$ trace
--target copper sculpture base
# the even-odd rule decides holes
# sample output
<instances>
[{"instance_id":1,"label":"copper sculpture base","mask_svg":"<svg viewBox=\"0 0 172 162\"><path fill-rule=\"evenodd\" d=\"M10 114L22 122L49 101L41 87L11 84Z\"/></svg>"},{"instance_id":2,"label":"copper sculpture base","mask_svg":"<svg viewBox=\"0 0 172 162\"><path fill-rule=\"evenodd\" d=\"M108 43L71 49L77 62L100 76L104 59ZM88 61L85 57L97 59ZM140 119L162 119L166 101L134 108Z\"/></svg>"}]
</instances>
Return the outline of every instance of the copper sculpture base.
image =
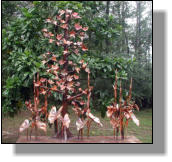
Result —
<instances>
[{"instance_id":1,"label":"copper sculpture base","mask_svg":"<svg viewBox=\"0 0 172 162\"><path fill-rule=\"evenodd\" d=\"M83 137L83 139L78 139L77 137L73 137L69 138L66 142L64 139L60 139L46 136L38 136L38 138L36 141L34 136L32 136L32 140L28 140L27 141L26 136L23 136L19 137L19 138L16 143L141 143L141 141L134 136L128 136L124 138L126 139L122 140L121 141L121 137L118 137L118 138L116 141L113 136L90 136L89 138L87 137Z\"/></svg>"}]
</instances>

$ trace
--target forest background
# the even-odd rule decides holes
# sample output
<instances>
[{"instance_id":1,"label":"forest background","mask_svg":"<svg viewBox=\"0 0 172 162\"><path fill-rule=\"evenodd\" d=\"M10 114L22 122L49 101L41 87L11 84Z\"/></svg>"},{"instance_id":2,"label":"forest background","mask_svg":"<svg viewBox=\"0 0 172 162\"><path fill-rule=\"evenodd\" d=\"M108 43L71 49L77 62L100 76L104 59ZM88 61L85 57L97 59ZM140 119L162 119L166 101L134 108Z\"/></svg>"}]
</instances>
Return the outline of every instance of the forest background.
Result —
<instances>
[{"instance_id":1,"label":"forest background","mask_svg":"<svg viewBox=\"0 0 172 162\"><path fill-rule=\"evenodd\" d=\"M51 45L45 44L43 34L41 31L45 26L45 19L57 14L58 11L62 9L71 9L79 13L82 17L82 23L89 27L87 34L87 39L85 43L89 49L87 53L83 52L80 59L84 59L88 63L91 73L91 84L94 88L92 94L91 105L91 109L100 112L103 118L105 116L106 108L113 100L113 90L112 85L115 79L115 70L118 69L118 76L122 81L123 93L124 99L127 94L129 87L130 78L133 77L133 87L132 96L141 109L142 110L147 108L152 109L152 1L41 1L2 1L2 52L1 56L2 62L2 111L3 115L8 115L13 116L19 111L24 108L25 110L24 102L33 97L33 75L37 72L42 72L43 68L41 62L41 55L46 52L51 50ZM60 103L62 98L60 94L53 93L50 99L49 106ZM81 74L80 81L84 87L87 83L87 75ZM75 61L79 60L76 56Z\"/></svg>"}]
</instances>

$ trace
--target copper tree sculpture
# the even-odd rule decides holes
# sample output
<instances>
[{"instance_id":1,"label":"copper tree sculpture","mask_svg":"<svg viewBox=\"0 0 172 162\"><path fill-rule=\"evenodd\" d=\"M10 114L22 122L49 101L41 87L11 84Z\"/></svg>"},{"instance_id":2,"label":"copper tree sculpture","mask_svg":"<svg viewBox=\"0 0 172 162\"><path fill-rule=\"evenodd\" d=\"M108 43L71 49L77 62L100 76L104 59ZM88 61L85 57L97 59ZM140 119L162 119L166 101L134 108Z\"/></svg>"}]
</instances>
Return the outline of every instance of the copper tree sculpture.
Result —
<instances>
[{"instance_id":1,"label":"copper tree sculpture","mask_svg":"<svg viewBox=\"0 0 172 162\"><path fill-rule=\"evenodd\" d=\"M132 87L132 77L131 79L129 93L124 102L122 102L122 93L121 80L120 83L120 88L119 101L119 105L117 102L117 69L116 71L115 84L113 85L114 93L114 101L113 105L107 107L107 113L106 111L107 117L111 118L110 119L110 124L112 125L114 132L114 138L116 137L117 139L118 135L120 129L121 138L124 139L124 130L126 127L126 133L128 128L128 123L129 119L133 120L134 123L138 126L139 126L139 121L135 116L133 112L134 109L137 109L139 112L139 108L135 102L131 101Z\"/></svg>"},{"instance_id":2,"label":"copper tree sculpture","mask_svg":"<svg viewBox=\"0 0 172 162\"><path fill-rule=\"evenodd\" d=\"M51 123L54 122L56 129L56 136L60 138L67 138L73 136L69 130L69 125L70 121L68 113L68 107L72 102L73 106L77 101L82 105L86 104L85 103L82 97L83 95L87 95L89 91L88 87L84 90L80 87L79 76L81 69L85 70L85 72L90 73L90 71L83 59L76 63L72 62L72 56L74 55L78 57L80 56L81 51L88 51L87 47L84 45L83 41L86 35L85 33L88 29L88 27L84 27L77 21L81 18L77 13L67 9L68 10L60 10L58 15L55 17L46 19L46 22L54 27L55 31L55 33L50 32L45 28L42 30L45 37L48 38L50 44L55 44L57 48L62 50L63 55L52 53L54 52L48 52L43 55L44 60L41 62L47 66L47 73L50 73L54 76L50 79L48 79L48 87L41 87L42 91L47 90L53 91L62 94L62 105L57 112L55 107L52 107L49 117ZM60 131L57 130L60 126ZM59 30L62 33L58 33ZM57 121L60 120L60 123Z\"/></svg>"}]
</instances>

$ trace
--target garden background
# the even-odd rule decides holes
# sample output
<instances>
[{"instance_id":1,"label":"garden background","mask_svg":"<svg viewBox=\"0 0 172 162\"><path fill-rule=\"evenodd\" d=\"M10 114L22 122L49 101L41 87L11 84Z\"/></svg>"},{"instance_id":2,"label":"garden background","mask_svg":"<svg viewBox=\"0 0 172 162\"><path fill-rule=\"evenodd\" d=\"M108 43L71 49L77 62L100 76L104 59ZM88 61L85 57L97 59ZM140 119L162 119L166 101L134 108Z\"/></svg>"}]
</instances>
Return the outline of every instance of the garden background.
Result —
<instances>
[{"instance_id":1,"label":"garden background","mask_svg":"<svg viewBox=\"0 0 172 162\"><path fill-rule=\"evenodd\" d=\"M88 64L91 72L91 84L94 88L92 93L91 108L101 119L105 125L102 129L98 128L92 129L91 135L112 135L112 130L109 121L105 115L106 107L112 103L113 99L113 90L112 85L115 79L115 69L117 69L119 77L122 81L123 95L125 97L129 89L130 78L133 77L133 86L132 97L139 106L141 111L135 114L141 122L140 127L136 127L132 122L129 125L129 134L133 134L143 142L152 142L152 2L147 1L56 1L29 1L2 1L2 91L2 118L3 142L15 142L17 138L17 130L20 124L28 114L24 102L33 97L33 75L37 72L42 72L41 55L42 54L52 49L51 45L45 43L43 35L41 31L45 26L45 19L54 15L61 9L71 9L79 13L82 17L83 24L89 27L85 43L89 49L87 53L83 52L81 56ZM61 100L61 96L54 93L49 100L48 108L55 104L60 106ZM82 74L80 80L84 87L87 83L87 76ZM49 135L53 130L49 128ZM74 125L70 128L76 129ZM72 115L74 120L76 115Z\"/></svg>"}]
</instances>

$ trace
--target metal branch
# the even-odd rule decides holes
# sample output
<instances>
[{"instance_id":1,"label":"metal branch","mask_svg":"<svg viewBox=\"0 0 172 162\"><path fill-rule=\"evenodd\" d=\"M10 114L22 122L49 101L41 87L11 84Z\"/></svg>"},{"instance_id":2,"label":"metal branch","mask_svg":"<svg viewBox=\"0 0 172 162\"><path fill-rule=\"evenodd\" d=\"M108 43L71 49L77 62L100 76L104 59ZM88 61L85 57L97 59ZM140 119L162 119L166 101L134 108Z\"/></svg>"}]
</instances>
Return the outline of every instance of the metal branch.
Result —
<instances>
[{"instance_id":1,"label":"metal branch","mask_svg":"<svg viewBox=\"0 0 172 162\"><path fill-rule=\"evenodd\" d=\"M114 91L114 95L115 105L117 104L117 70L116 70L115 83Z\"/></svg>"},{"instance_id":2,"label":"metal branch","mask_svg":"<svg viewBox=\"0 0 172 162\"><path fill-rule=\"evenodd\" d=\"M75 96L71 96L73 97L68 98L68 101L73 100L83 95L83 93L81 93Z\"/></svg>"},{"instance_id":3,"label":"metal branch","mask_svg":"<svg viewBox=\"0 0 172 162\"><path fill-rule=\"evenodd\" d=\"M52 89L45 86L40 86L40 88L44 88L48 90L48 91L52 90ZM60 93L65 93L62 91L58 90L54 90L52 91L56 91Z\"/></svg>"}]
</instances>

